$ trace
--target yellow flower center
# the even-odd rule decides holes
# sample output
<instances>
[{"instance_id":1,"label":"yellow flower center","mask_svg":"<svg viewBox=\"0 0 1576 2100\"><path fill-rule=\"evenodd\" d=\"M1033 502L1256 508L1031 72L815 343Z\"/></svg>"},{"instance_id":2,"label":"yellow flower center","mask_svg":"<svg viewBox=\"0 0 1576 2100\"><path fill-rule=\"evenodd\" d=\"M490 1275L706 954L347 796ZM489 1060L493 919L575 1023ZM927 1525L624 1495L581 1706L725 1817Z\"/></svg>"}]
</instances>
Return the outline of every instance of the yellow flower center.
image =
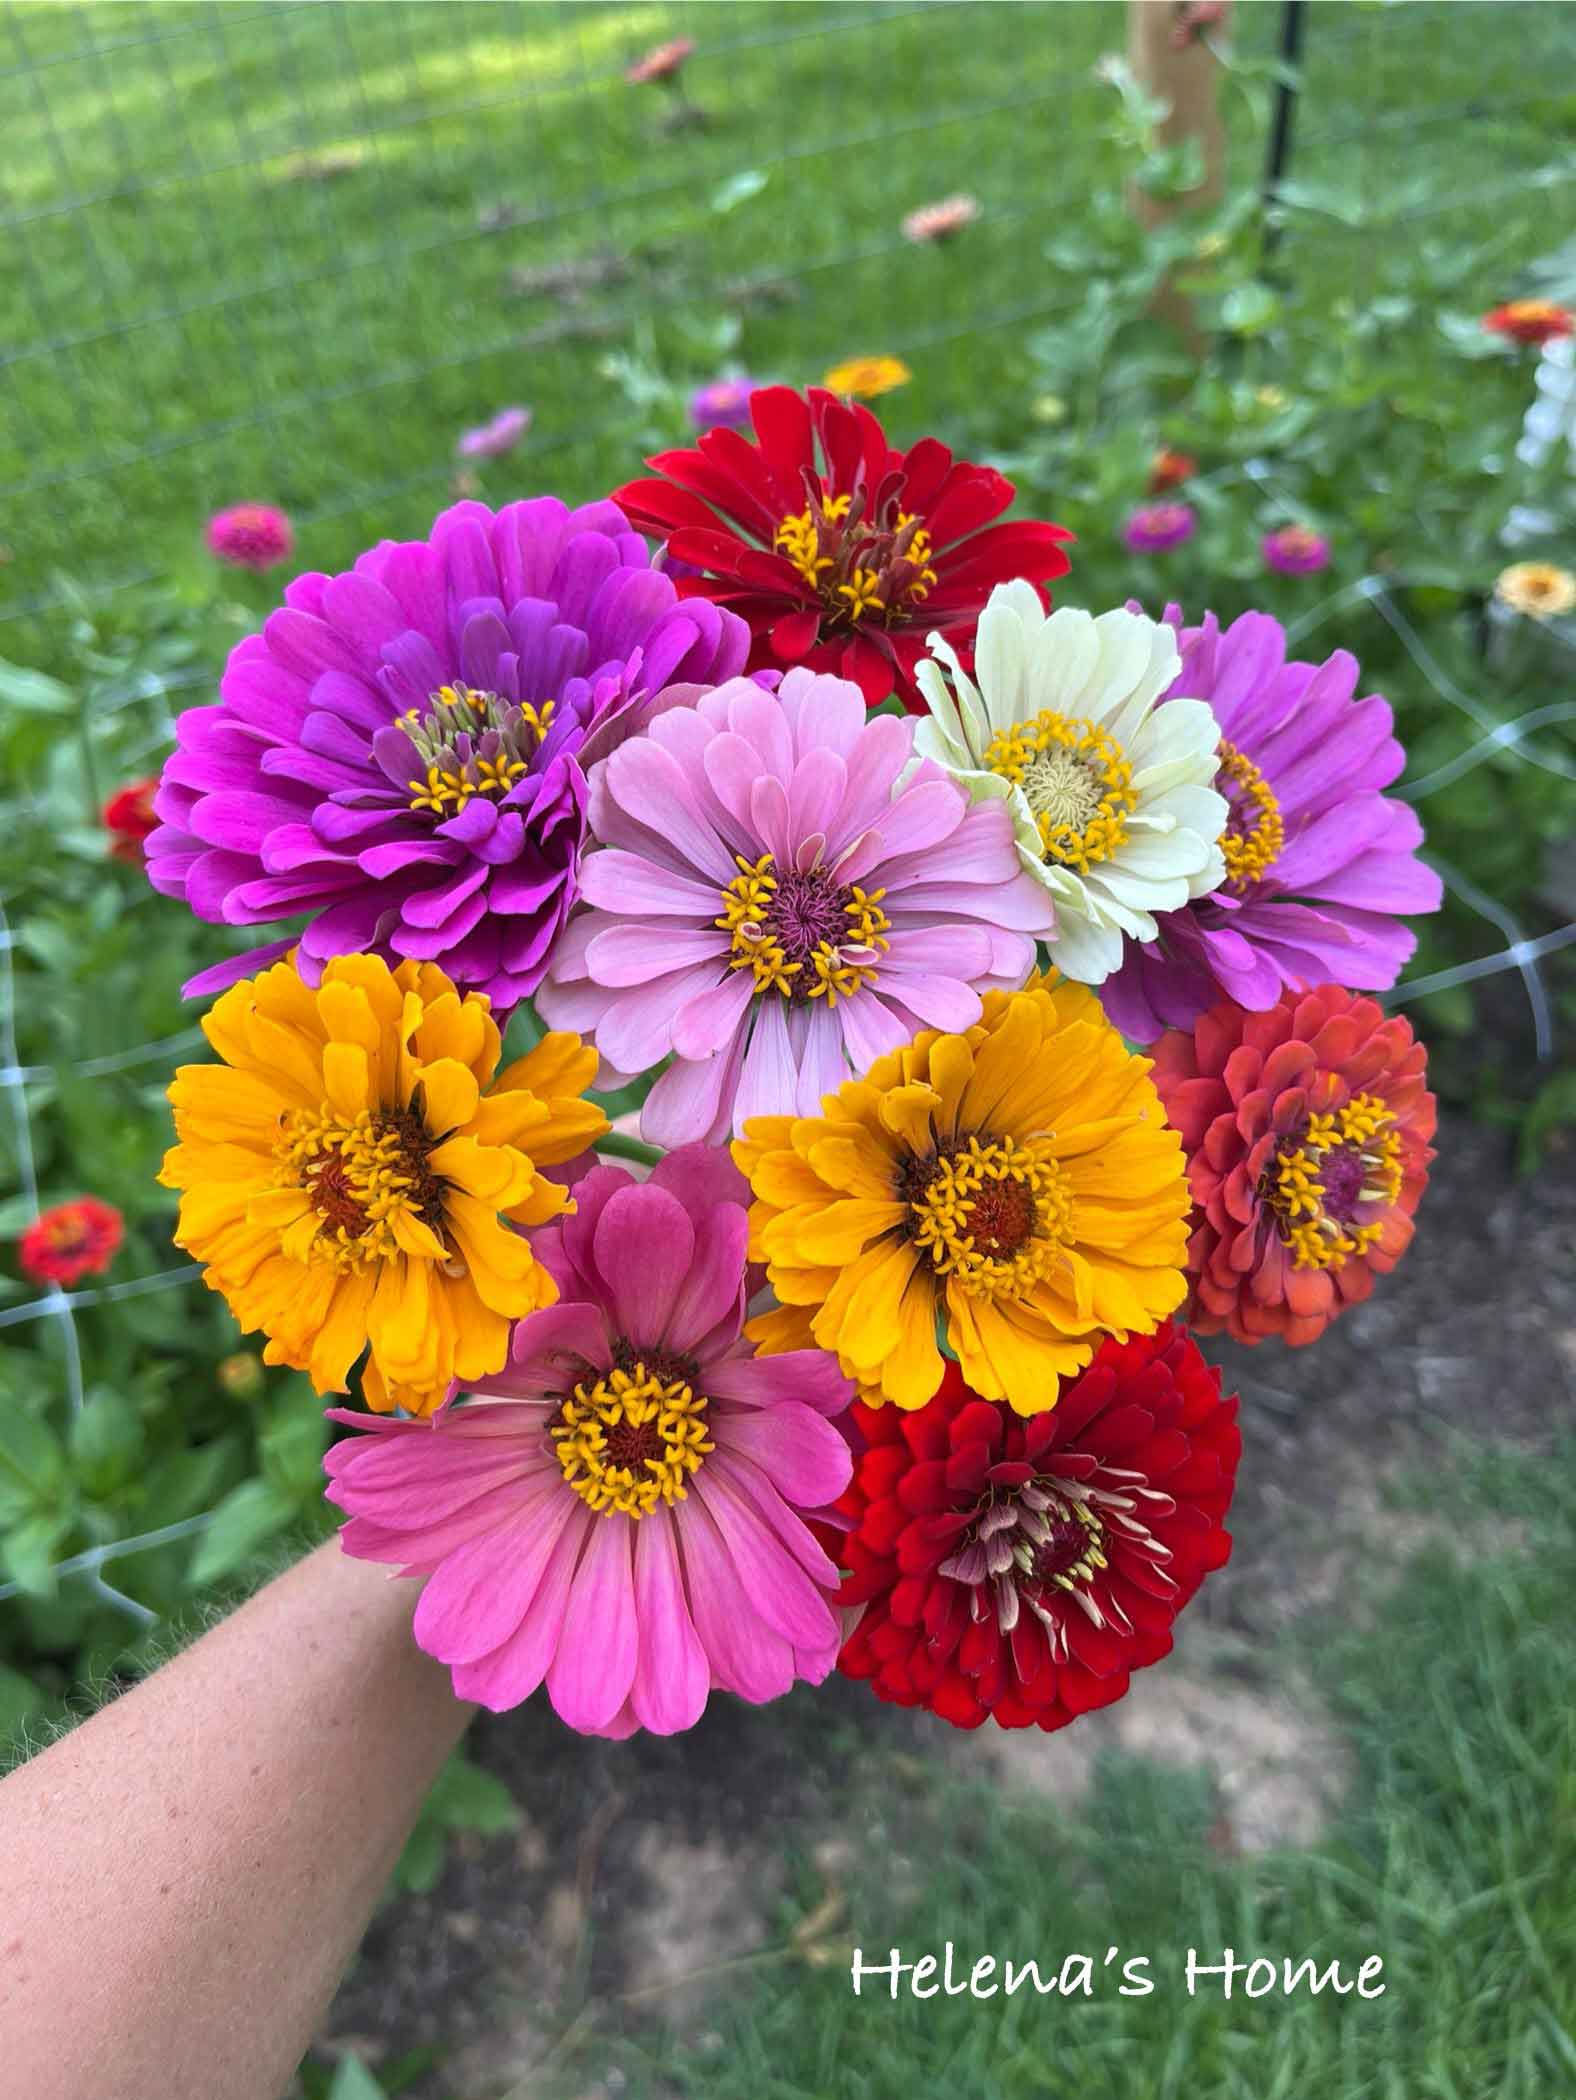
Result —
<instances>
[{"instance_id":1,"label":"yellow flower center","mask_svg":"<svg viewBox=\"0 0 1576 2100\"><path fill-rule=\"evenodd\" d=\"M1301 1136L1289 1147L1280 1150L1260 1181L1260 1193L1276 1216L1280 1236L1293 1251L1295 1268L1340 1269L1350 1257L1363 1255L1379 1236L1383 1219L1362 1222L1358 1214L1363 1207L1388 1209L1398 1200L1402 1183L1401 1146L1395 1121L1382 1100L1360 1093L1340 1110L1311 1115Z\"/></svg>"},{"instance_id":2,"label":"yellow flower center","mask_svg":"<svg viewBox=\"0 0 1576 2100\"><path fill-rule=\"evenodd\" d=\"M1216 786L1228 801L1227 824L1219 842L1226 865L1228 883L1243 889L1266 874L1285 844L1285 831L1278 801L1260 769L1241 750L1222 739Z\"/></svg>"},{"instance_id":3,"label":"yellow flower center","mask_svg":"<svg viewBox=\"0 0 1576 2100\"><path fill-rule=\"evenodd\" d=\"M848 495L829 497L823 493L813 497L802 512L786 515L776 529L772 548L787 559L822 602L827 627L854 626L874 615L890 621L923 602L937 581L929 536L919 518L903 511L885 520L866 517L863 494L856 505Z\"/></svg>"},{"instance_id":4,"label":"yellow flower center","mask_svg":"<svg viewBox=\"0 0 1576 2100\"><path fill-rule=\"evenodd\" d=\"M685 1499L688 1481L715 1446L708 1435L707 1401L682 1375L662 1376L665 1364L651 1370L639 1359L629 1369L615 1368L591 1383L581 1383L563 1401L550 1430L565 1480L597 1514L617 1513L639 1520L658 1506Z\"/></svg>"},{"instance_id":5,"label":"yellow flower center","mask_svg":"<svg viewBox=\"0 0 1576 2100\"><path fill-rule=\"evenodd\" d=\"M1021 1298L1058 1267L1073 1236L1072 1197L1060 1165L1033 1142L973 1136L935 1157L909 1160L899 1174L898 1190L909 1206L909 1235L936 1274L956 1281L969 1296Z\"/></svg>"},{"instance_id":6,"label":"yellow flower center","mask_svg":"<svg viewBox=\"0 0 1576 2100\"><path fill-rule=\"evenodd\" d=\"M797 1004L824 997L831 1007L877 979L877 957L888 949L889 920L879 906L885 890L867 892L857 885L840 885L823 870L780 870L769 852L753 863L736 855L740 873L720 894L722 913L713 923L731 935L730 970L751 969L757 996L773 990Z\"/></svg>"},{"instance_id":7,"label":"yellow flower center","mask_svg":"<svg viewBox=\"0 0 1576 2100\"><path fill-rule=\"evenodd\" d=\"M429 810L438 818L457 814L476 793L503 798L529 770L531 756L551 727L555 703L513 703L494 693L457 683L443 686L430 696L426 712L413 708L399 720L424 772L408 780L411 810Z\"/></svg>"},{"instance_id":8,"label":"yellow flower center","mask_svg":"<svg viewBox=\"0 0 1576 2100\"><path fill-rule=\"evenodd\" d=\"M309 1261L328 1262L341 1271L356 1271L393 1258L401 1251L395 1224L400 1215L412 1217L441 1239L444 1231L444 1181L430 1170L426 1157L432 1143L417 1113L411 1108L392 1111L363 1110L348 1121L326 1105L317 1111L295 1109L284 1114L276 1149L278 1186L305 1189L314 1214L286 1231L286 1251Z\"/></svg>"},{"instance_id":9,"label":"yellow flower center","mask_svg":"<svg viewBox=\"0 0 1576 2100\"><path fill-rule=\"evenodd\" d=\"M1131 766L1120 743L1087 718L1073 718L1048 710L995 735L982 756L985 767L1022 789L1039 828L1045 858L1087 875L1095 864L1111 858L1127 840L1126 817L1138 807Z\"/></svg>"}]
</instances>

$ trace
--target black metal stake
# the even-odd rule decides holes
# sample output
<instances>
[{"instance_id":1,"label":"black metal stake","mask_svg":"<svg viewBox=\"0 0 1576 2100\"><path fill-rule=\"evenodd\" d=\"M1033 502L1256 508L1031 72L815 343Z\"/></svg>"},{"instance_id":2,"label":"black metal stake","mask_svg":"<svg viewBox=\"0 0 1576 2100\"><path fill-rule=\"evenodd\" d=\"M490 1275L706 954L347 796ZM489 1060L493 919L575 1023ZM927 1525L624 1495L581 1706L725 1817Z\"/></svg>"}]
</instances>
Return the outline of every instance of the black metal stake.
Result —
<instances>
[{"instance_id":1,"label":"black metal stake","mask_svg":"<svg viewBox=\"0 0 1576 2100\"><path fill-rule=\"evenodd\" d=\"M1290 163L1295 106L1299 88L1298 68L1302 49L1305 9L1303 0L1285 0L1282 11L1279 53L1283 71L1277 85L1262 192L1262 202L1266 219L1262 252L1266 262L1273 256L1282 231L1281 221L1274 211L1280 184Z\"/></svg>"}]
</instances>

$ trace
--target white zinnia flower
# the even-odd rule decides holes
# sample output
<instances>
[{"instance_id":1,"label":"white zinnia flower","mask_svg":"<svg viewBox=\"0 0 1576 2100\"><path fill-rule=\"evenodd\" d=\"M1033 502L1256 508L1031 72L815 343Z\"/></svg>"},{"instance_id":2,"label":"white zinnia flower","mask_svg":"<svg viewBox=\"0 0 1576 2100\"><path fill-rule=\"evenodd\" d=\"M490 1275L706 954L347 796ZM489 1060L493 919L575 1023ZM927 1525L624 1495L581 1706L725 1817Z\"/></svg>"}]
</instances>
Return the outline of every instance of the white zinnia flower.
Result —
<instances>
[{"instance_id":1,"label":"white zinnia flower","mask_svg":"<svg viewBox=\"0 0 1576 2100\"><path fill-rule=\"evenodd\" d=\"M1204 701L1182 698L1155 705L1180 672L1178 648L1171 627L1121 609L1098 616L1063 607L1047 615L1031 583L1017 580L995 587L978 625L973 680L964 672L954 651L935 633L915 676L931 712L916 725L915 752L951 772L975 799L1005 798L1012 814L1020 857L1053 898L1058 926L1049 944L1053 962L1070 978L1097 985L1121 962L1124 936L1143 942L1157 938L1156 916L1220 888L1226 873L1220 846L1229 806L1215 789L1220 729Z\"/></svg>"}]
</instances>

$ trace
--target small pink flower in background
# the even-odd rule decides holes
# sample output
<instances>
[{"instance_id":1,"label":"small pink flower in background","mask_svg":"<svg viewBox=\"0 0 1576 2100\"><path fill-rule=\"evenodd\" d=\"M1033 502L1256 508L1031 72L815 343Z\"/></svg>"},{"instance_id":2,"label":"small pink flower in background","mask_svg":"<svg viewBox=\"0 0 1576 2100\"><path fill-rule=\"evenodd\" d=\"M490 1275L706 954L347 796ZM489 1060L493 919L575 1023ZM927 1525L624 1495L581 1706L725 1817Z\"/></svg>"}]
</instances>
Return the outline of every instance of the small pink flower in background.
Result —
<instances>
[{"instance_id":1,"label":"small pink flower in background","mask_svg":"<svg viewBox=\"0 0 1576 2100\"><path fill-rule=\"evenodd\" d=\"M1203 39L1207 32L1218 29L1229 33L1231 7L1230 0L1184 0L1174 8L1175 19L1168 39L1172 47L1179 50Z\"/></svg>"},{"instance_id":2,"label":"small pink flower in background","mask_svg":"<svg viewBox=\"0 0 1576 2100\"><path fill-rule=\"evenodd\" d=\"M914 243L936 242L949 238L977 219L981 209L976 199L966 193L958 193L918 208L906 215L901 222L904 237Z\"/></svg>"},{"instance_id":3,"label":"small pink flower in background","mask_svg":"<svg viewBox=\"0 0 1576 2100\"><path fill-rule=\"evenodd\" d=\"M527 407L511 406L501 410L487 423L465 431L457 441L456 451L463 458L494 458L508 453L519 443L529 429L533 414Z\"/></svg>"},{"instance_id":4,"label":"small pink flower in background","mask_svg":"<svg viewBox=\"0 0 1576 2100\"><path fill-rule=\"evenodd\" d=\"M747 1300L748 1185L724 1152L695 1145L666 1156L642 1185L620 1167L598 1166L575 1182L576 1213L533 1234L533 1247L559 1287L559 1302L516 1323L508 1366L473 1397L421 1421L331 1411L331 1418L369 1433L337 1444L327 1455L328 1499L347 1511L343 1550L427 1578L413 1621L418 1644L451 1668L455 1694L503 1712L545 1685L552 1707L571 1728L602 1736L677 1732L697 1722L713 1689L759 1704L831 1673L841 1634L832 1601L839 1575L808 1529L849 1484L851 1449L834 1422L853 1392L832 1357L814 1348L758 1357L741 1332Z\"/></svg>"},{"instance_id":5,"label":"small pink flower in background","mask_svg":"<svg viewBox=\"0 0 1576 2100\"><path fill-rule=\"evenodd\" d=\"M1302 525L1288 524L1266 534L1260 544L1262 557L1268 567L1282 574L1301 575L1322 571L1329 563L1331 548L1327 538Z\"/></svg>"},{"instance_id":6,"label":"small pink flower in background","mask_svg":"<svg viewBox=\"0 0 1576 2100\"><path fill-rule=\"evenodd\" d=\"M668 81L676 77L695 50L693 40L678 37L648 51L626 68L625 79L634 84Z\"/></svg>"},{"instance_id":7,"label":"small pink flower in background","mask_svg":"<svg viewBox=\"0 0 1576 2100\"><path fill-rule=\"evenodd\" d=\"M592 833L603 845L581 864L584 909L564 931L536 1004L551 1026L594 1037L608 1076L641 1072L676 1054L642 1106L643 1136L664 1146L739 1134L753 1114L817 1114L824 1096L926 1027L963 1031L980 1019L984 991L1017 989L1033 963L1036 937L1054 930L1047 895L1021 868L1006 802L975 802L930 762L913 769L913 720L867 713L857 685L801 668L788 671L775 695L740 677L659 716L592 773Z\"/></svg>"},{"instance_id":8,"label":"small pink flower in background","mask_svg":"<svg viewBox=\"0 0 1576 2100\"><path fill-rule=\"evenodd\" d=\"M1129 551L1137 553L1156 553L1168 550L1191 539L1196 529L1196 512L1184 502L1141 507L1130 515L1122 529L1121 538Z\"/></svg>"},{"instance_id":9,"label":"small pink flower in background","mask_svg":"<svg viewBox=\"0 0 1576 2100\"><path fill-rule=\"evenodd\" d=\"M744 375L716 379L697 389L690 398L689 414L696 431L703 432L718 428L746 431L751 428L750 400L758 382Z\"/></svg>"},{"instance_id":10,"label":"small pink flower in background","mask_svg":"<svg viewBox=\"0 0 1576 2100\"><path fill-rule=\"evenodd\" d=\"M283 511L271 505L244 503L220 511L211 518L206 529L207 546L218 560L261 573L287 560L295 542L289 518Z\"/></svg>"}]
</instances>

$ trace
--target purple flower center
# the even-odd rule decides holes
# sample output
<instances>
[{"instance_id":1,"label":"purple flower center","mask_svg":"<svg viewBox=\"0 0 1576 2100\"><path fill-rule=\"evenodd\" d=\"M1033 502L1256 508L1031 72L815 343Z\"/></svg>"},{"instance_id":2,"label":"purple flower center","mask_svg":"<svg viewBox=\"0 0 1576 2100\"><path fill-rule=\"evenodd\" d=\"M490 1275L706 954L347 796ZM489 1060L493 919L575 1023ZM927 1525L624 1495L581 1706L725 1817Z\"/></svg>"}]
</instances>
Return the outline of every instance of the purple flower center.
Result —
<instances>
[{"instance_id":1,"label":"purple flower center","mask_svg":"<svg viewBox=\"0 0 1576 2100\"><path fill-rule=\"evenodd\" d=\"M440 819L458 813L475 793L503 798L530 771L531 761L551 726L555 703L513 703L492 692L457 683L443 686L431 695L426 713L413 709L399 719L421 772L408 781L411 810L429 810Z\"/></svg>"},{"instance_id":2,"label":"purple flower center","mask_svg":"<svg viewBox=\"0 0 1576 2100\"><path fill-rule=\"evenodd\" d=\"M757 995L775 990L795 1005L825 997L830 1007L876 979L878 957L890 947L885 935L891 923L879 906L885 890L867 892L857 885L840 884L824 869L779 868L769 852L753 864L739 856L740 873L721 895L722 913L714 923L733 936L729 969L751 968Z\"/></svg>"}]
</instances>

